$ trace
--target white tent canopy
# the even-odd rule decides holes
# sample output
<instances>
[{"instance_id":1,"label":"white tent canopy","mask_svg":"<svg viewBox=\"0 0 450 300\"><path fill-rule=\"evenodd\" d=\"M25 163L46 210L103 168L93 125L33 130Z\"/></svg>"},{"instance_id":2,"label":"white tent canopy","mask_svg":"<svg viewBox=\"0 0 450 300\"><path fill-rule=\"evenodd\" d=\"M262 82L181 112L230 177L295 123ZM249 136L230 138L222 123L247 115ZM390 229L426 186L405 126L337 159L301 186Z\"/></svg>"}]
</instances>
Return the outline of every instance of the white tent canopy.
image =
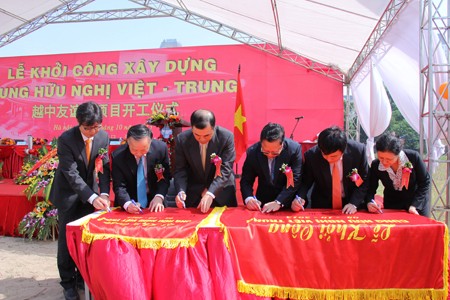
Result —
<instances>
[{"instance_id":1,"label":"white tent canopy","mask_svg":"<svg viewBox=\"0 0 450 300\"><path fill-rule=\"evenodd\" d=\"M129 4L131 9L155 10L164 15L169 15L208 29L250 45L255 44L267 43L273 54L283 57L297 55L310 61L312 65L335 70L352 81L351 84L358 115L364 129L371 139L383 132L389 124L390 110L383 84L389 88L403 114L414 129L418 130L419 126L419 14L419 0L410 1L380 0L375 1L359 0L334 1L330 0L279 0L263 1L257 0L235 1L212 0L208 1L192 0L167 0L163 2L158 0L107 1L112 11L119 3L122 10L124 5ZM85 11L94 0L39 0L33 1L3 0L0 7L0 45L10 42L49 23L60 21L63 16ZM385 117L383 123L377 117L381 114ZM373 65L377 68L374 72L370 71ZM296 57L291 60L296 63Z\"/></svg>"},{"instance_id":2,"label":"white tent canopy","mask_svg":"<svg viewBox=\"0 0 450 300\"><path fill-rule=\"evenodd\" d=\"M124 1L111 1L109 5L114 6L121 2L121 10L124 3L135 9L137 5L146 9L154 8L170 14L171 10L169 6L182 9L192 14L194 18L213 21L225 27L235 29L239 32L274 45L279 51L284 50L291 51L296 54L327 66L331 66L346 74L352 66L387 9L395 1L387 0L368 1L358 0L335 1L329 0L306 1L302 0L265 1L255 0L238 1L234 0L226 1L219 0L203 1L197 0L137 1ZM96 1L92 0L37 0L33 1L13 0L3 0L0 6L0 42L7 42L12 39L18 34L26 34L52 22L59 17L73 11L81 11L83 6ZM400 7L404 1L397 1Z\"/></svg>"}]
</instances>

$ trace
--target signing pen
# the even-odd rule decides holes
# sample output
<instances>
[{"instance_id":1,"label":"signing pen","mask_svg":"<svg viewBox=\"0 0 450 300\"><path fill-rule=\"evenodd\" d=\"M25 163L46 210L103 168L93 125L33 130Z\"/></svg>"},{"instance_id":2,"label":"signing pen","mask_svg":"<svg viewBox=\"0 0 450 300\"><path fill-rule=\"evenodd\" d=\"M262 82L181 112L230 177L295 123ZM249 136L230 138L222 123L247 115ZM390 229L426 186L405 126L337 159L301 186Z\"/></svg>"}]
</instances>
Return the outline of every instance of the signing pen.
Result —
<instances>
[{"instance_id":1,"label":"signing pen","mask_svg":"<svg viewBox=\"0 0 450 300\"><path fill-rule=\"evenodd\" d=\"M383 214L383 211L382 210L375 201L373 198L370 202L374 204L375 204L376 207L378 211L382 214Z\"/></svg>"},{"instance_id":2,"label":"signing pen","mask_svg":"<svg viewBox=\"0 0 450 300\"><path fill-rule=\"evenodd\" d=\"M136 208L137 206L141 214L142 213L143 213L142 209L138 206L134 199L131 199L132 204L136 206Z\"/></svg>"}]
</instances>

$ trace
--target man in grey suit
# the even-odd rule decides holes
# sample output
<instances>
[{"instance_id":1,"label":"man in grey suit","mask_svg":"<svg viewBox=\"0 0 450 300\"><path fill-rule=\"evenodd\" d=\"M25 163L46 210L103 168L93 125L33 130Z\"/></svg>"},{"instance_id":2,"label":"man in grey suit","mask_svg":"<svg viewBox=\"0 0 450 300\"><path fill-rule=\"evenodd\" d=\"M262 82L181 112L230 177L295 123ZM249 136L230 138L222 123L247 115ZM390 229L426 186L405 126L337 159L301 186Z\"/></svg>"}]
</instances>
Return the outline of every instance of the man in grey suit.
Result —
<instances>
[{"instance_id":1,"label":"man in grey suit","mask_svg":"<svg viewBox=\"0 0 450 300\"><path fill-rule=\"evenodd\" d=\"M235 180L234 174L232 169L235 158L234 136L229 130L215 125L215 118L214 113L208 110L200 109L192 113L190 120L192 127L177 136L175 145L175 167L174 178L175 188L178 194L175 199L178 207L196 207L204 213L208 212L210 207L221 206L237 206ZM210 157L213 153L217 156L214 163Z\"/></svg>"},{"instance_id":2,"label":"man in grey suit","mask_svg":"<svg viewBox=\"0 0 450 300\"><path fill-rule=\"evenodd\" d=\"M112 171L113 187L115 195L115 204L121 206L129 213L136 214L140 212L142 208L148 207L151 212L159 212L164 210L164 206L163 202L168 190L171 178L167 145L163 142L158 140L152 140L152 133L147 126L140 124L130 127L127 133L127 144L121 146L112 153ZM138 200L137 183L137 174L139 161L143 156L143 160L146 186L145 200L148 204L144 207Z\"/></svg>"},{"instance_id":3,"label":"man in grey suit","mask_svg":"<svg viewBox=\"0 0 450 300\"><path fill-rule=\"evenodd\" d=\"M109 209L110 174L109 159L107 154L102 159L103 173L95 173L95 161L99 154L100 149L108 150L109 144L108 134L102 130L102 122L103 116L100 106L93 102L86 102L78 106L76 113L78 125L62 133L57 142L57 151L59 162L53 182L49 198L58 209L58 216L59 228L57 262L65 298L69 300L79 299L77 288L84 288L84 283L69 253L66 241L66 224L91 213L96 209Z\"/></svg>"},{"instance_id":4,"label":"man in grey suit","mask_svg":"<svg viewBox=\"0 0 450 300\"><path fill-rule=\"evenodd\" d=\"M365 148L363 144L351 140L347 140L345 133L338 127L334 126L324 130L319 134L318 141L318 145L310 149L305 153L305 157L302 178L298 194L300 198L305 200L309 189L312 187L311 198L311 208L333 208L333 171L336 167L336 173L340 188L340 193L337 198L339 206L343 214L354 214L363 203L368 189L368 166ZM293 201L291 206L292 210L297 211L301 210L304 204L297 201ZM354 169L360 177L361 182L354 182L350 175Z\"/></svg>"}]
</instances>

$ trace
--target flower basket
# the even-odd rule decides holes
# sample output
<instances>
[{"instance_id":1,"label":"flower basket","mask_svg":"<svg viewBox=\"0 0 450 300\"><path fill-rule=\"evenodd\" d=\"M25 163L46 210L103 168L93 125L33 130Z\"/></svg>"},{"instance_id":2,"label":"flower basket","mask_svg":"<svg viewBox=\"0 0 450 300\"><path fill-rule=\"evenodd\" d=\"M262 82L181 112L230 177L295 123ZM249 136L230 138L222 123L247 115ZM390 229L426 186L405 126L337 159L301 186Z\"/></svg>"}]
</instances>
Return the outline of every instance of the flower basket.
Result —
<instances>
[{"instance_id":1,"label":"flower basket","mask_svg":"<svg viewBox=\"0 0 450 300\"><path fill-rule=\"evenodd\" d=\"M49 200L49 196L55 172L59 162L57 155L56 144L56 138L51 142L51 150L49 151L44 143L37 153L34 152L27 157L20 173L15 179L16 184L25 184L29 186L24 191L29 201L36 196L37 202L33 210L24 216L20 222L18 228L20 234L30 239L35 238L40 240L55 239L57 235L58 215L57 210Z\"/></svg>"},{"instance_id":2,"label":"flower basket","mask_svg":"<svg viewBox=\"0 0 450 300\"><path fill-rule=\"evenodd\" d=\"M18 229L19 233L25 237L29 239L37 238L39 240L47 240L51 238L54 242L56 238L58 233L58 214L57 210L50 201L43 200L36 203L36 205L34 209L23 217L19 224Z\"/></svg>"}]
</instances>

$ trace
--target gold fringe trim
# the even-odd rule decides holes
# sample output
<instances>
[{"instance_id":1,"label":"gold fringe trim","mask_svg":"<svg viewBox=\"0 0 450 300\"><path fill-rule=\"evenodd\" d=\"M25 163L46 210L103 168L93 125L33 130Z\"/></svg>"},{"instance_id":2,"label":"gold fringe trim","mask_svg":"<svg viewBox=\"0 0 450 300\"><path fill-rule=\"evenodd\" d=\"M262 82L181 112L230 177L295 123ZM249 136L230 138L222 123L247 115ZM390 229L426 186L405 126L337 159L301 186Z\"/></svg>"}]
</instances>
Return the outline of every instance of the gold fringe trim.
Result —
<instances>
[{"instance_id":1,"label":"gold fringe trim","mask_svg":"<svg viewBox=\"0 0 450 300\"><path fill-rule=\"evenodd\" d=\"M229 252L230 251L229 236L229 232L227 228L220 220L220 218L223 213L227 207L226 206L224 207L218 207L214 208L217 209L217 213L219 214L218 218L216 220L216 226L220 228L220 231L224 233L224 243Z\"/></svg>"},{"instance_id":2,"label":"gold fringe trim","mask_svg":"<svg viewBox=\"0 0 450 300\"><path fill-rule=\"evenodd\" d=\"M401 300L405 299L412 300L447 300L447 291L443 289L442 290L430 289L351 289L335 290L317 289L295 288L266 285L248 284L239 279L237 283L238 292L251 294L263 297L273 297L294 299L307 300L371 300L375 299L380 300Z\"/></svg>"},{"instance_id":3,"label":"gold fringe trim","mask_svg":"<svg viewBox=\"0 0 450 300\"><path fill-rule=\"evenodd\" d=\"M217 207L212 210L210 214L197 225L194 232L190 237L184 238L143 238L120 235L112 234L96 234L90 233L87 224L90 221L88 220L83 224L82 237L82 243L90 244L97 240L116 239L125 241L131 244L133 247L141 249L161 249L159 248L173 249L179 247L194 247L198 241L198 229L206 224L211 221L211 219L215 217L214 214L219 213L221 214L226 207Z\"/></svg>"}]
</instances>

